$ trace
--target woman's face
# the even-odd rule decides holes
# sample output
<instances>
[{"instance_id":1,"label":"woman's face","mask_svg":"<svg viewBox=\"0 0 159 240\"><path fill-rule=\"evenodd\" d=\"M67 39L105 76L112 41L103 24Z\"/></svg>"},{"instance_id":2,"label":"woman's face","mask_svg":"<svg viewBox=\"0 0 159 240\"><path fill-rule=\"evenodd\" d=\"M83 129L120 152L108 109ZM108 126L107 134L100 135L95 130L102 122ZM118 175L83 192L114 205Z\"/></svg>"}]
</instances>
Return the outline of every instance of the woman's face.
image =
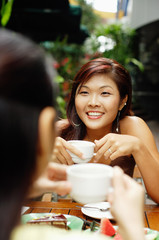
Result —
<instances>
[{"instance_id":1,"label":"woman's face","mask_svg":"<svg viewBox=\"0 0 159 240\"><path fill-rule=\"evenodd\" d=\"M103 74L99 74L92 77L86 82L78 88L76 93L75 100L76 112L77 110L78 115L82 121L86 126L87 129L92 129L96 130L105 129L111 129L112 125L112 123L115 119L119 110L121 110L120 107L122 108L121 103L120 95L116 84L112 79L107 76Z\"/></svg>"},{"instance_id":2,"label":"woman's face","mask_svg":"<svg viewBox=\"0 0 159 240\"><path fill-rule=\"evenodd\" d=\"M51 107L45 107L40 114L39 121L39 138L37 156L37 165L36 174L34 174L35 179L39 177L44 171L48 163L48 161L51 161L52 157L52 152L54 145L56 134L55 123L56 111Z\"/></svg>"}]
</instances>

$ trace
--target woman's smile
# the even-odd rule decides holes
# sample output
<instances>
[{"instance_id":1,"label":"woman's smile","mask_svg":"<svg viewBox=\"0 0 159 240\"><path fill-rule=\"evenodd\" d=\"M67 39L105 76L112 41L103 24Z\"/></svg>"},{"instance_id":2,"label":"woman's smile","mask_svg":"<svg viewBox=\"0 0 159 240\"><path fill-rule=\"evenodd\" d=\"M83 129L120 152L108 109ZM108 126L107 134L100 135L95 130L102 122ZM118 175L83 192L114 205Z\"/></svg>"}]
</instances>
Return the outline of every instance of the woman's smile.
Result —
<instances>
[{"instance_id":1,"label":"woman's smile","mask_svg":"<svg viewBox=\"0 0 159 240\"><path fill-rule=\"evenodd\" d=\"M95 111L89 111L85 114L87 114L89 119L98 119L102 117L104 113L103 112Z\"/></svg>"}]
</instances>

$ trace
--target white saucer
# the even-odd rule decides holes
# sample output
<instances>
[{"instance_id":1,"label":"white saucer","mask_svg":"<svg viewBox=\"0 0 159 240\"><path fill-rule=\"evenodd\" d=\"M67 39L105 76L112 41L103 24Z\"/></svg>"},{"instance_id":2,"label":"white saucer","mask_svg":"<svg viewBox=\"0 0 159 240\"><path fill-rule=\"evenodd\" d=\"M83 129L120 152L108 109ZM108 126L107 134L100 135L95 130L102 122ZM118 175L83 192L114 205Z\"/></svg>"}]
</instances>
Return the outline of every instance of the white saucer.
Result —
<instances>
[{"instance_id":1,"label":"white saucer","mask_svg":"<svg viewBox=\"0 0 159 240\"><path fill-rule=\"evenodd\" d=\"M82 207L81 209L82 213L88 216L96 219L100 219L105 217L109 219L114 219L112 215L109 210L105 212L103 212L97 209L86 208ZM87 206L94 207L102 208L106 208L110 207L110 206L109 202L100 202L96 203L90 203L83 206Z\"/></svg>"}]
</instances>

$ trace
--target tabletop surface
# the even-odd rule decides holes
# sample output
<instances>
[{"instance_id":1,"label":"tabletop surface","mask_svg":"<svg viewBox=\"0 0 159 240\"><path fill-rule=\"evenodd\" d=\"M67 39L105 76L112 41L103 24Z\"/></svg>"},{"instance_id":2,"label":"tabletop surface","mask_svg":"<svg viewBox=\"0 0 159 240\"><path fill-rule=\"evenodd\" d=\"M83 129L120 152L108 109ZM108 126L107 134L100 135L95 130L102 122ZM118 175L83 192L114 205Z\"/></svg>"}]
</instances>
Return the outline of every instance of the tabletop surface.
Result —
<instances>
[{"instance_id":1,"label":"tabletop surface","mask_svg":"<svg viewBox=\"0 0 159 240\"><path fill-rule=\"evenodd\" d=\"M94 220L98 222L100 222L100 220L96 219L94 219L83 214L80 208L79 207L75 207L78 205L82 207L82 205L78 203L65 199L63 199L61 200L57 202L56 202L34 201L30 200L25 201L24 206L28 206L30 208L23 214L34 213L58 213L76 216L88 221L92 222ZM151 229L159 231L159 205L145 205L144 208L144 219L145 227L147 227ZM112 224L116 225L116 222L112 220L111 219Z\"/></svg>"}]
</instances>

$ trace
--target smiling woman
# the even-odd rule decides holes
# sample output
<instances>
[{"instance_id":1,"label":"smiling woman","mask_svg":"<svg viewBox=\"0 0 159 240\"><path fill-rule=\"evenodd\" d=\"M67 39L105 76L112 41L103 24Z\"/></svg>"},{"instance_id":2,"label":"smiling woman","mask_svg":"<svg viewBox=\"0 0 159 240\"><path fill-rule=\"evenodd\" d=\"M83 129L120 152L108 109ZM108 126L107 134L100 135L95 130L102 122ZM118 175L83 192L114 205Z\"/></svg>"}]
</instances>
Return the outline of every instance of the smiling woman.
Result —
<instances>
[{"instance_id":1,"label":"smiling woman","mask_svg":"<svg viewBox=\"0 0 159 240\"><path fill-rule=\"evenodd\" d=\"M120 64L113 60L104 58L99 58L88 62L83 66L75 76L67 109L67 115L69 124L66 126L60 127L61 133L61 137L66 140L75 139L85 140L95 142L93 141L101 139L108 133L120 133L119 115L121 120L127 115L133 115L130 108L131 104L131 94L132 88L129 73ZM111 165L117 165L122 166L126 173L132 176L135 163L134 159L132 158L128 161L124 158L115 161L111 162ZM58 145L55 149L56 156L59 162L63 163L72 164L72 160L69 155L65 155L65 151L63 148L57 151ZM110 158L105 159L104 154L100 155L101 149L96 149L97 153L95 157L92 159L101 163L110 164ZM105 150L106 153L110 146L109 146ZM80 154L76 150L75 154ZM65 148L69 148L68 144ZM61 120L58 124L61 124Z\"/></svg>"},{"instance_id":2,"label":"smiling woman","mask_svg":"<svg viewBox=\"0 0 159 240\"><path fill-rule=\"evenodd\" d=\"M71 146L68 141L73 139L90 141L95 143L95 153L90 162L96 162L113 166L119 166L123 169L125 173L132 177L135 164L137 164L144 180L145 185L149 194L155 201L159 202L159 194L157 195L156 191L157 185L153 185L159 173L159 154L152 134L146 123L141 118L133 116L131 109L132 88L130 75L124 67L115 60L104 58L97 58L83 65L75 77L73 83L69 101L67 108L67 119L61 120L57 122L57 128L60 131L55 143L54 155L53 160L60 163L69 165L73 164L72 158L66 149L77 155L78 157L82 158L82 153L74 147ZM153 174L155 170L156 175Z\"/></svg>"}]
</instances>

